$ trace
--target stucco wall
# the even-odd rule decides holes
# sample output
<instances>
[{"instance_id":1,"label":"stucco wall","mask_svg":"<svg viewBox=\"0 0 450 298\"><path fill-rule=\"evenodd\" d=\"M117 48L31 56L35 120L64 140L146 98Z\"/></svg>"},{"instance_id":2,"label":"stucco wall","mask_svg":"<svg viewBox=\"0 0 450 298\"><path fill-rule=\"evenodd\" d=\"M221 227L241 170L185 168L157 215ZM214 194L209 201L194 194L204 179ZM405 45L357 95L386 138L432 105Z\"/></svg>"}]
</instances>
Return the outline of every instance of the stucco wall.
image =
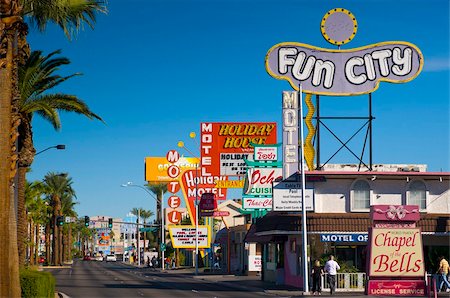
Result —
<instances>
[{"instance_id":1,"label":"stucco wall","mask_svg":"<svg viewBox=\"0 0 450 298\"><path fill-rule=\"evenodd\" d=\"M407 192L411 183L415 180L420 180L425 183L427 190L427 213L450 214L450 194L448 181L441 182L439 179L435 179L414 177L410 178L402 177L403 178L394 177L390 179L377 177L375 180L364 178L370 185L371 190L370 205L389 204L398 205L407 204ZM314 188L314 212L319 213L342 213L351 212L351 193L352 185L358 179L341 177L338 179L328 177L326 182L321 182L307 183L306 188Z\"/></svg>"}]
</instances>

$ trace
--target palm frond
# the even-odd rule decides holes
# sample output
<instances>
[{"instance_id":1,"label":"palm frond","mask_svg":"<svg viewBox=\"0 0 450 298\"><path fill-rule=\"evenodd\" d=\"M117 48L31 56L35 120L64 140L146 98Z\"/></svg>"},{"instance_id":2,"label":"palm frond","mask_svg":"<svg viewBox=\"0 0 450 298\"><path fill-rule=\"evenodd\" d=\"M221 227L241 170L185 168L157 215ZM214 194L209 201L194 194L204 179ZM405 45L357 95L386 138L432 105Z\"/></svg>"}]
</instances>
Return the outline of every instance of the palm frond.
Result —
<instances>
[{"instance_id":1,"label":"palm frond","mask_svg":"<svg viewBox=\"0 0 450 298\"><path fill-rule=\"evenodd\" d=\"M92 112L84 101L73 95L61 93L50 93L48 91L69 79L82 74L76 73L66 76L61 76L56 73L62 65L70 64L70 60L66 58L55 56L60 54L61 50L57 50L43 56L42 51L33 51L26 63L19 71L19 85L21 97L20 104L20 112L22 120L29 120L31 121L33 114L38 114L51 123L53 127L57 130L61 129L61 124L59 115L59 111L72 112L85 116L90 119L96 119L105 122L100 116Z\"/></svg>"},{"instance_id":2,"label":"palm frond","mask_svg":"<svg viewBox=\"0 0 450 298\"><path fill-rule=\"evenodd\" d=\"M70 39L83 28L83 24L87 24L92 29L96 21L96 13L107 13L106 5L106 1L98 0L22 0L22 2L26 19L30 21L31 25L37 27L41 32L45 31L46 27L49 22L56 24L63 30L67 38Z\"/></svg>"}]
</instances>

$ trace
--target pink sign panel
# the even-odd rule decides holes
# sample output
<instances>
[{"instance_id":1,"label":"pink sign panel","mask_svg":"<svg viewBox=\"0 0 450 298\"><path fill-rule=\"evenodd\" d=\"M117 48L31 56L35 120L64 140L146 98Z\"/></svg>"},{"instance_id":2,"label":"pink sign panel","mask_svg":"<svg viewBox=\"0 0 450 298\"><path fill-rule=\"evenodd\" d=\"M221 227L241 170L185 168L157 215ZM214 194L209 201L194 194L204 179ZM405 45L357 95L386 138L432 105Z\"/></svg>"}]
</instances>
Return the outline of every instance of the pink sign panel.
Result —
<instances>
[{"instance_id":1,"label":"pink sign panel","mask_svg":"<svg viewBox=\"0 0 450 298\"><path fill-rule=\"evenodd\" d=\"M411 222L412 221L420 221L419 205L372 205L371 208L371 216L372 220L377 221L388 221L392 222L407 221Z\"/></svg>"},{"instance_id":2,"label":"pink sign panel","mask_svg":"<svg viewBox=\"0 0 450 298\"><path fill-rule=\"evenodd\" d=\"M381 296L425 296L426 290L425 280L400 280L396 281L384 280L368 280L368 295Z\"/></svg>"},{"instance_id":3,"label":"pink sign panel","mask_svg":"<svg viewBox=\"0 0 450 298\"><path fill-rule=\"evenodd\" d=\"M369 273L370 277L379 276L394 278L399 277L407 278L416 277L423 277L425 273L425 268L421 235L421 231L417 228L413 229L390 229L372 228L370 235L370 260Z\"/></svg>"},{"instance_id":4,"label":"pink sign panel","mask_svg":"<svg viewBox=\"0 0 450 298\"><path fill-rule=\"evenodd\" d=\"M215 199L215 195L212 193L205 193L201 195L199 206L201 212L204 211L212 211L216 209L217 207L217 202Z\"/></svg>"}]
</instances>

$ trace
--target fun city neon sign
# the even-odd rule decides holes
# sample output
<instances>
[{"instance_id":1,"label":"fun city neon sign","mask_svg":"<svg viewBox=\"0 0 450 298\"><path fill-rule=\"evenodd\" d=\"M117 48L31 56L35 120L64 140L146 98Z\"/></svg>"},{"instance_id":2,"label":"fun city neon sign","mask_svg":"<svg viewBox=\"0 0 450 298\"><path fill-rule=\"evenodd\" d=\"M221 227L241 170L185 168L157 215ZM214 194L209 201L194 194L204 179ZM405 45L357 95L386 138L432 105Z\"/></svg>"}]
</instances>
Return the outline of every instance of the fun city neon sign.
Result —
<instances>
[{"instance_id":1,"label":"fun city neon sign","mask_svg":"<svg viewBox=\"0 0 450 298\"><path fill-rule=\"evenodd\" d=\"M287 80L295 90L299 90L299 85L302 85L303 92L322 95L334 95L339 96L365 94L375 91L378 87L380 82L404 83L412 80L419 75L423 67L423 56L418 47L411 43L399 41L389 41L352 49L326 49L295 42L285 42L277 44L268 51L265 61L267 71L272 77L283 80ZM352 14L344 9L334 9L327 13L321 25L322 33L328 42L335 44L339 46L350 41L356 33L356 21Z\"/></svg>"}]
</instances>

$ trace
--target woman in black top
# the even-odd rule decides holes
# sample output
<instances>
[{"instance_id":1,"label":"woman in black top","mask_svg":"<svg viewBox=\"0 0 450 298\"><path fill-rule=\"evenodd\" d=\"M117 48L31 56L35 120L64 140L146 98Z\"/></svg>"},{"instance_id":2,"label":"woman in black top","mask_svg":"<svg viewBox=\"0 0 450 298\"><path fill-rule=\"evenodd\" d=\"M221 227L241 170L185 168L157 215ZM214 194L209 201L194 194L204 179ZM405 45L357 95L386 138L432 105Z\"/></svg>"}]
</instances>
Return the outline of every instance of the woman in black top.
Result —
<instances>
[{"instance_id":1,"label":"woman in black top","mask_svg":"<svg viewBox=\"0 0 450 298\"><path fill-rule=\"evenodd\" d=\"M315 260L314 265L312 269L312 287L313 295L321 295L321 276L325 273L320 265L320 261L319 260Z\"/></svg>"}]
</instances>

